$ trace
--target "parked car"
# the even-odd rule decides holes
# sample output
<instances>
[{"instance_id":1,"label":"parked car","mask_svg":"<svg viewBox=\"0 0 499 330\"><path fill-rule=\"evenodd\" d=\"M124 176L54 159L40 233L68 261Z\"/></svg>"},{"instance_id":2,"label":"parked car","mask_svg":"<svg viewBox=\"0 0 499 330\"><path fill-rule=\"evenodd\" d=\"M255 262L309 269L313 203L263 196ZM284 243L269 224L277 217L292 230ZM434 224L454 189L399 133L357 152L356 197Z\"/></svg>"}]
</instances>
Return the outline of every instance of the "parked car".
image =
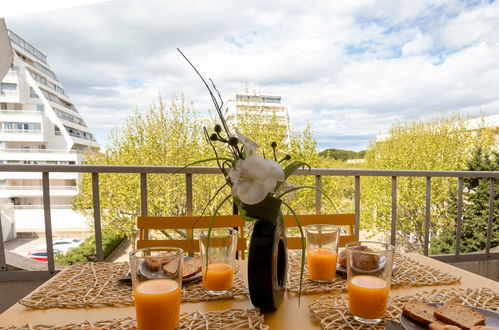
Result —
<instances>
[{"instance_id":1,"label":"parked car","mask_svg":"<svg viewBox=\"0 0 499 330\"><path fill-rule=\"evenodd\" d=\"M47 250L45 249L39 249L31 251L30 251L27 256L28 259L30 259L47 262L48 261L48 257ZM61 254L61 251L54 249L54 254Z\"/></svg>"},{"instance_id":2,"label":"parked car","mask_svg":"<svg viewBox=\"0 0 499 330\"><path fill-rule=\"evenodd\" d=\"M57 250L61 252L59 253L65 254L71 249L79 246L82 242L82 240L78 239L66 238L68 239L60 239L56 240L53 242L53 246L54 250ZM46 244L42 244L38 246L37 245L37 249L45 249L46 251Z\"/></svg>"},{"instance_id":3,"label":"parked car","mask_svg":"<svg viewBox=\"0 0 499 330\"><path fill-rule=\"evenodd\" d=\"M60 239L53 242L53 248L58 250L65 254L71 249L79 246L82 242L81 240L75 239Z\"/></svg>"}]
</instances>

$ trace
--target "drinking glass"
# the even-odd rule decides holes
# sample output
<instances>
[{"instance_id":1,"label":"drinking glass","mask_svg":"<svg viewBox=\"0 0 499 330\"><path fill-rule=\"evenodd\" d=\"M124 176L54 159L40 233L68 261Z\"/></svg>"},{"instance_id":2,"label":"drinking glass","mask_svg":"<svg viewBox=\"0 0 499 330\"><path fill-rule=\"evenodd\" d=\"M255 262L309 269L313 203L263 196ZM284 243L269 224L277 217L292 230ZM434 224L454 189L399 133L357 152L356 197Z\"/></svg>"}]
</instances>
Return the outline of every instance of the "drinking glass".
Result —
<instances>
[{"instance_id":1,"label":"drinking glass","mask_svg":"<svg viewBox=\"0 0 499 330\"><path fill-rule=\"evenodd\" d=\"M380 322L386 314L390 286L392 274L392 267L394 250L393 246L383 242L365 241L359 241L346 244L347 272L349 307L350 312L357 321L368 324L374 324Z\"/></svg>"},{"instance_id":2,"label":"drinking glass","mask_svg":"<svg viewBox=\"0 0 499 330\"><path fill-rule=\"evenodd\" d=\"M315 281L322 282L330 282L335 278L336 272L338 245L340 233L340 227L326 224L307 225L305 228L307 251L307 256L308 278Z\"/></svg>"},{"instance_id":3,"label":"drinking glass","mask_svg":"<svg viewBox=\"0 0 499 330\"><path fill-rule=\"evenodd\" d=\"M182 276L182 267L184 252L181 248L144 248L131 251L129 255L136 317L139 330L169 329L173 329L178 326L181 300Z\"/></svg>"},{"instance_id":4,"label":"drinking glass","mask_svg":"<svg viewBox=\"0 0 499 330\"><path fill-rule=\"evenodd\" d=\"M235 257L237 245L237 231L233 229L217 228L211 230L210 234L208 230L201 231L199 240L202 263L202 284L207 293L215 295L225 294L233 287L233 283L235 264Z\"/></svg>"}]
</instances>

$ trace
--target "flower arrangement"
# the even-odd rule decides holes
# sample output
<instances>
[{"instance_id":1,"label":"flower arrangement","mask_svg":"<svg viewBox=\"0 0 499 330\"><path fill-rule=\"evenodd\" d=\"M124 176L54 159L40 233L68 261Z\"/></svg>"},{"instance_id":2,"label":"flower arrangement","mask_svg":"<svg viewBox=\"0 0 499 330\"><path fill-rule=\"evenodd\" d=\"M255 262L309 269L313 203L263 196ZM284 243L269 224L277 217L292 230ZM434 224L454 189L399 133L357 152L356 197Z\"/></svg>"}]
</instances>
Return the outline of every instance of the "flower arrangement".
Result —
<instances>
[{"instance_id":1,"label":"flower arrangement","mask_svg":"<svg viewBox=\"0 0 499 330\"><path fill-rule=\"evenodd\" d=\"M320 189L314 186L293 186L287 180L294 172L301 168L306 168L310 169L310 165L302 161L291 161L291 156L287 155L279 161L276 156L277 143L272 141L273 159L268 159L256 154L259 144L244 136L236 127L233 134L229 128L222 112L224 105L222 98L213 81L209 79L210 85L185 55L177 48L179 52L194 70L203 82L209 93L221 123L214 126L212 134L204 127L204 134L208 143L212 146L215 157L194 162L185 167L205 162L216 161L226 180L225 184L219 188L216 194L209 202L213 201L217 194L227 186L231 186L231 192L216 206L211 218L211 226L221 206L231 198L243 219L247 221L255 221L255 219L247 215L248 206L255 208L264 208L277 199L293 214L302 239L302 257L300 283L300 293L301 290L305 259L305 239L301 224L298 216L291 206L282 199L286 194L292 196L292 192L302 189L311 189L319 191L334 206L332 200ZM228 151L226 156L219 156L215 143L221 143L226 145Z\"/></svg>"}]
</instances>

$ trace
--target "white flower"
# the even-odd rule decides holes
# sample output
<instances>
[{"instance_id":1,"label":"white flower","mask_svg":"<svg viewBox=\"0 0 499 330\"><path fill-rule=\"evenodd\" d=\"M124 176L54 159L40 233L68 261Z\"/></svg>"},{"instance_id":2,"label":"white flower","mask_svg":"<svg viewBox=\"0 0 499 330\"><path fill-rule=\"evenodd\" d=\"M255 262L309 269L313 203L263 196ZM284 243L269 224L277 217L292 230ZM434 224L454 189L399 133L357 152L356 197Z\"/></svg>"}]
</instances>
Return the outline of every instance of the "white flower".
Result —
<instances>
[{"instance_id":1,"label":"white flower","mask_svg":"<svg viewBox=\"0 0 499 330\"><path fill-rule=\"evenodd\" d=\"M232 189L232 196L237 196L243 203L250 205L256 204L264 200L268 193L272 191L278 181L282 182L285 178L284 172L281 166L275 161L269 160L257 155L252 154L245 159L240 159L236 164L235 168L230 169L228 175L233 184Z\"/></svg>"},{"instance_id":2,"label":"white flower","mask_svg":"<svg viewBox=\"0 0 499 330\"><path fill-rule=\"evenodd\" d=\"M259 146L258 144L241 134L241 133L236 127L235 131L239 142L243 144L245 148L246 155L254 155L256 150Z\"/></svg>"}]
</instances>

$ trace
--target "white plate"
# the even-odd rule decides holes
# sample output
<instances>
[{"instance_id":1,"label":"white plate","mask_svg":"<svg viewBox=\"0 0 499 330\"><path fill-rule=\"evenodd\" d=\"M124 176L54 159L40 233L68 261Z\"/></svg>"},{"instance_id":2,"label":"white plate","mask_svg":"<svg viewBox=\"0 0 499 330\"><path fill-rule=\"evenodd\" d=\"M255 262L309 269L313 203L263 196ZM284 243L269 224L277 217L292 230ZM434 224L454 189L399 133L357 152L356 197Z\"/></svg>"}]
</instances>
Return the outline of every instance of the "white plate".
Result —
<instances>
[{"instance_id":1,"label":"white plate","mask_svg":"<svg viewBox=\"0 0 499 330\"><path fill-rule=\"evenodd\" d=\"M485 325L493 327L499 330L499 313L489 310L481 308L469 306L465 306L477 311L486 316ZM416 322L401 313L400 316L400 321L405 330L427 330L428 328L427 326ZM428 304L436 307L440 307L443 303L430 303Z\"/></svg>"}]
</instances>

